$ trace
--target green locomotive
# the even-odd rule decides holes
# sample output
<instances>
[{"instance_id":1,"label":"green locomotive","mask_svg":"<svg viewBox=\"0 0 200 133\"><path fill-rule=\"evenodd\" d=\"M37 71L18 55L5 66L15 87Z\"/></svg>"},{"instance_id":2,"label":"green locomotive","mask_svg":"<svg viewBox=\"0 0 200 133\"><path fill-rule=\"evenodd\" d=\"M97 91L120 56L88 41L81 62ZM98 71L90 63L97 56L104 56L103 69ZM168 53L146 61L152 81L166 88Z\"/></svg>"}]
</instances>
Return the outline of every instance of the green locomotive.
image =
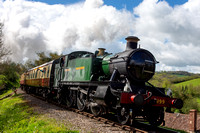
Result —
<instances>
[{"instance_id":1,"label":"green locomotive","mask_svg":"<svg viewBox=\"0 0 200 133\"><path fill-rule=\"evenodd\" d=\"M182 108L183 104L182 100L174 98L171 98L165 94L164 89L155 87L147 81L151 79L155 72L155 66L157 62L153 55L148 51L137 47L138 37L130 36L126 38L127 41L126 50L120 53L114 55L107 52L106 53L104 48L99 48L99 50L94 53L83 51L76 51L61 57L58 59L32 69L22 75L20 83L22 87L29 93L35 93L43 95L46 98L56 98L59 103L65 104L69 107L77 106L78 109L82 111L90 109L92 113L96 116L111 112L115 112L120 123L123 124L131 123L136 116L142 116L153 125L158 126L164 122L164 107Z\"/></svg>"}]
</instances>

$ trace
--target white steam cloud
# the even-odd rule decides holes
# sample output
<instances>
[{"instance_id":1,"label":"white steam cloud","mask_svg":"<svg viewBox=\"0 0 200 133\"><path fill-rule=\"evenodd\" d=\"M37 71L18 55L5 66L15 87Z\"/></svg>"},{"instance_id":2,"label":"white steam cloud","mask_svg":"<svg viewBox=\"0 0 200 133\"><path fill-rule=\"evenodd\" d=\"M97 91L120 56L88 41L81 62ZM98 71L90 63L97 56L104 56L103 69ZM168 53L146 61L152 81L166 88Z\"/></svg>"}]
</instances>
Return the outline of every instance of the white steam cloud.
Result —
<instances>
[{"instance_id":1,"label":"white steam cloud","mask_svg":"<svg viewBox=\"0 0 200 133\"><path fill-rule=\"evenodd\" d=\"M200 1L198 0L190 0L184 4L171 7L166 1L150 0L145 0L133 9L133 13L125 9L119 10L112 6L106 6L102 0L88 0L70 5L50 5L39 2L35 2L23 0L8 0L4 1L0 0L0 22L4 22L4 33L5 45L10 47L13 53L11 57L13 61L20 62L28 58L32 59L36 58L35 52L51 52L66 53L77 50L86 50L94 52L99 47L105 47L108 52L118 52L125 49L125 41L121 40L130 35L139 36L141 47L147 49L152 52L160 63L157 68L157 70L183 70L200 73L200 24L200 7L199 9Z\"/></svg>"},{"instance_id":2,"label":"white steam cloud","mask_svg":"<svg viewBox=\"0 0 200 133\"><path fill-rule=\"evenodd\" d=\"M115 7L103 5L103 1L99 0L88 0L82 3L78 3L73 5L48 5L43 3L37 2L33 2L22 0L15 0L13 1L7 0L0 3L0 12L1 20L4 24L4 30L5 44L12 48L12 54L11 58L15 61L20 62L24 59L29 58L35 58L36 55L35 52L56 52L60 53L65 52L69 52L75 50L86 50L93 51L99 47L104 47L108 44L113 44L107 48L114 46L118 52L121 46L114 44L115 41L120 39L126 36L130 33L130 29L128 25L131 25L132 19L131 13L124 11L118 11Z\"/></svg>"}]
</instances>

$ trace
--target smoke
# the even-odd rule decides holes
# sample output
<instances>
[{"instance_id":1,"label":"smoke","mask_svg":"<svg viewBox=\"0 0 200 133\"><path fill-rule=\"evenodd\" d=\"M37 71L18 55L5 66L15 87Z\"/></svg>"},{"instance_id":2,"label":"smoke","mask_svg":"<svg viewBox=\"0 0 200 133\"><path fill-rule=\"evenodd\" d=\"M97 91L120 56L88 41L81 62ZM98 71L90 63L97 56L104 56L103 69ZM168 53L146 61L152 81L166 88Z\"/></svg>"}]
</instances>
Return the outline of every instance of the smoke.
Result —
<instances>
[{"instance_id":1,"label":"smoke","mask_svg":"<svg viewBox=\"0 0 200 133\"><path fill-rule=\"evenodd\" d=\"M26 59L32 59L36 58L36 52L40 52L44 51L48 53L49 52L67 53L74 50L86 50L93 51L100 47L104 47L109 44L110 44L107 48L115 47L115 51L120 51L121 46L116 44L116 41L120 40L123 37L125 37L130 34L130 28L131 24L133 18L130 12L124 10L120 11L113 7L104 5L102 0L87 0L84 2L71 5L50 5L38 2L27 1L23 0L15 0L13 1L7 0L0 3L0 12L1 20L4 24L4 30L5 44L11 48L12 52L11 59L17 62L22 62Z\"/></svg>"}]
</instances>

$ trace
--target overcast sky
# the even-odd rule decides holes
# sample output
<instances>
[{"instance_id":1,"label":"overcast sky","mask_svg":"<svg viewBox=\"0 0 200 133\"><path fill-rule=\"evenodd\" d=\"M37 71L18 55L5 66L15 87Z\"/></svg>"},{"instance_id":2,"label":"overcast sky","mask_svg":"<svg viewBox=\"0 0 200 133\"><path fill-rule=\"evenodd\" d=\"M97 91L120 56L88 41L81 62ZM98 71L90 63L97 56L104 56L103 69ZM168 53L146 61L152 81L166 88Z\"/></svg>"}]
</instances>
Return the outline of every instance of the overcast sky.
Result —
<instances>
[{"instance_id":1,"label":"overcast sky","mask_svg":"<svg viewBox=\"0 0 200 133\"><path fill-rule=\"evenodd\" d=\"M156 71L165 70L165 71L174 70L182 70L191 72L200 73L200 4L200 0L179 1L177 4L171 0L164 1L152 0L129 0L118 3L119 2L112 3L107 0L104 2L103 0L69 1L64 3L57 1L58 3L48 2L45 0L36 2L23 0L0 0L0 22L4 23L4 39L5 45L11 49L13 54L11 56L12 59L17 62L22 62L28 59L36 59L36 52L56 52L65 54L77 50L85 50L93 52L100 47L106 48L108 52L116 53L125 49L125 42L124 38L130 35L137 36L141 40L139 43L141 47L146 49L153 53L157 60L160 62L157 66Z\"/></svg>"}]
</instances>

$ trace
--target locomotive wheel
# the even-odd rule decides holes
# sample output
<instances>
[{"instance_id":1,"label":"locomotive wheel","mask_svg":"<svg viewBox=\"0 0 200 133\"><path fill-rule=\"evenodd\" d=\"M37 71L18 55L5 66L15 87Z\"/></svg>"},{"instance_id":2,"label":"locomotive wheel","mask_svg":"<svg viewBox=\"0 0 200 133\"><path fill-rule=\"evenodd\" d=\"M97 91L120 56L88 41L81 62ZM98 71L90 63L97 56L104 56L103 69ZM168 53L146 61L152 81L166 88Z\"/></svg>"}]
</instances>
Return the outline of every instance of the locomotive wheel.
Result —
<instances>
[{"instance_id":1,"label":"locomotive wheel","mask_svg":"<svg viewBox=\"0 0 200 133\"><path fill-rule=\"evenodd\" d=\"M47 100L52 98L51 90L47 89L47 95L46 93L47 97Z\"/></svg>"},{"instance_id":2,"label":"locomotive wheel","mask_svg":"<svg viewBox=\"0 0 200 133\"><path fill-rule=\"evenodd\" d=\"M43 98L47 99L47 90L44 90L42 93Z\"/></svg>"},{"instance_id":3,"label":"locomotive wheel","mask_svg":"<svg viewBox=\"0 0 200 133\"><path fill-rule=\"evenodd\" d=\"M29 94L30 94L30 87L27 87L26 89L26 93Z\"/></svg>"},{"instance_id":4,"label":"locomotive wheel","mask_svg":"<svg viewBox=\"0 0 200 133\"><path fill-rule=\"evenodd\" d=\"M150 108L148 115L147 114L147 119L152 126L157 126L161 125L164 121L164 108L156 107L158 108L155 107L151 109Z\"/></svg>"},{"instance_id":5,"label":"locomotive wheel","mask_svg":"<svg viewBox=\"0 0 200 133\"><path fill-rule=\"evenodd\" d=\"M58 104L62 104L63 102L63 95L60 90L59 92L58 90L57 95L57 100Z\"/></svg>"},{"instance_id":6,"label":"locomotive wheel","mask_svg":"<svg viewBox=\"0 0 200 133\"><path fill-rule=\"evenodd\" d=\"M75 104L76 100L76 98L75 91L71 90L69 90L66 92L65 105L66 103L67 107L71 107Z\"/></svg>"},{"instance_id":7,"label":"locomotive wheel","mask_svg":"<svg viewBox=\"0 0 200 133\"><path fill-rule=\"evenodd\" d=\"M128 114L130 114L129 110L125 107L120 107L122 108L117 109L117 118L119 122L119 123L124 125L125 124L129 124L130 120L130 115Z\"/></svg>"},{"instance_id":8,"label":"locomotive wheel","mask_svg":"<svg viewBox=\"0 0 200 133\"><path fill-rule=\"evenodd\" d=\"M36 88L35 90L35 94L37 94L38 96L39 92L39 88Z\"/></svg>"},{"instance_id":9,"label":"locomotive wheel","mask_svg":"<svg viewBox=\"0 0 200 133\"><path fill-rule=\"evenodd\" d=\"M60 93L59 96L58 95L57 100L58 104L61 104L62 103L62 99Z\"/></svg>"},{"instance_id":10,"label":"locomotive wheel","mask_svg":"<svg viewBox=\"0 0 200 133\"><path fill-rule=\"evenodd\" d=\"M98 116L102 115L103 111L103 110L102 106L98 105L93 105L95 106L91 106L90 109L92 113L94 116ZM94 102L94 104L95 104L95 103Z\"/></svg>"},{"instance_id":11,"label":"locomotive wheel","mask_svg":"<svg viewBox=\"0 0 200 133\"><path fill-rule=\"evenodd\" d=\"M81 111L85 110L86 106L86 95L83 93L79 91L77 93L77 106L80 111Z\"/></svg>"}]
</instances>

